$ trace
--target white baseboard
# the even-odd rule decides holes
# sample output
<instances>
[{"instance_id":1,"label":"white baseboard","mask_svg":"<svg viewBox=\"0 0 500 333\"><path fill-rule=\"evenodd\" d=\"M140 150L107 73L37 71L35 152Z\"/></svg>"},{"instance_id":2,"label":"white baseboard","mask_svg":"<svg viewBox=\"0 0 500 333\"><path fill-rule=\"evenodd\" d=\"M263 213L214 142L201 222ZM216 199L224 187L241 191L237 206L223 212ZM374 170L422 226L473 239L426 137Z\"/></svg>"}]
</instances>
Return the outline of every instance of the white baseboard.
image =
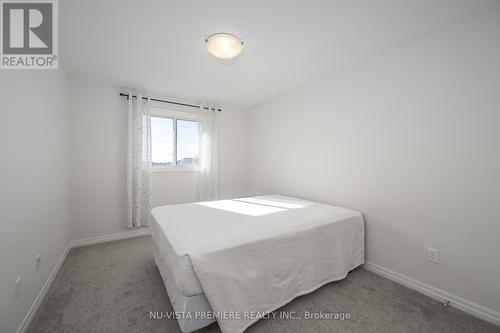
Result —
<instances>
[{"instance_id":1,"label":"white baseboard","mask_svg":"<svg viewBox=\"0 0 500 333\"><path fill-rule=\"evenodd\" d=\"M39 294L37 296L34 302L23 320L18 328L17 333L21 333L25 331L29 326L32 320L44 298L46 294L50 288L66 257L69 252L70 248L69 246L66 248L53 269L43 287Z\"/></svg>"},{"instance_id":2,"label":"white baseboard","mask_svg":"<svg viewBox=\"0 0 500 333\"><path fill-rule=\"evenodd\" d=\"M47 280L19 327L16 333L22 333L26 331L35 315L46 294L50 288L65 259L71 248L79 247L89 245L106 242L123 239L125 239L142 236L151 234L148 227L143 228L131 231L95 237L73 241L71 241L57 262L54 268L50 274Z\"/></svg>"},{"instance_id":3,"label":"white baseboard","mask_svg":"<svg viewBox=\"0 0 500 333\"><path fill-rule=\"evenodd\" d=\"M151 234L148 227L142 228L130 231L102 236L98 236L90 238L72 241L70 243L70 247L72 248L84 246L101 243L124 239L132 238Z\"/></svg>"},{"instance_id":4,"label":"white baseboard","mask_svg":"<svg viewBox=\"0 0 500 333\"><path fill-rule=\"evenodd\" d=\"M450 306L452 306L470 314L497 325L500 325L500 312L498 312L480 305L427 284L374 263L367 261L366 262L363 267L367 270L404 285L410 288L418 291L428 296L443 302L448 301L450 302Z\"/></svg>"}]
</instances>

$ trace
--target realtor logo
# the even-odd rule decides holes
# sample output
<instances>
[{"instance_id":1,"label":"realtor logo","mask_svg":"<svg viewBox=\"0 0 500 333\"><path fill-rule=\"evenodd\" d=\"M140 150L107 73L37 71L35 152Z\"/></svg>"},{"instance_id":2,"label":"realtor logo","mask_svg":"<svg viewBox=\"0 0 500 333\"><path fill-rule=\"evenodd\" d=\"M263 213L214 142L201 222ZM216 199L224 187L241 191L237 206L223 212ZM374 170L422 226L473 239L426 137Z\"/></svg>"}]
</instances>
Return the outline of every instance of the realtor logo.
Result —
<instances>
[{"instance_id":1,"label":"realtor logo","mask_svg":"<svg viewBox=\"0 0 500 333\"><path fill-rule=\"evenodd\" d=\"M5 69L54 69L58 68L57 44L58 40L57 31L57 0L33 1L25 1L1 0L1 26L2 30L1 34L2 38L1 45L1 62L0 68Z\"/></svg>"}]
</instances>

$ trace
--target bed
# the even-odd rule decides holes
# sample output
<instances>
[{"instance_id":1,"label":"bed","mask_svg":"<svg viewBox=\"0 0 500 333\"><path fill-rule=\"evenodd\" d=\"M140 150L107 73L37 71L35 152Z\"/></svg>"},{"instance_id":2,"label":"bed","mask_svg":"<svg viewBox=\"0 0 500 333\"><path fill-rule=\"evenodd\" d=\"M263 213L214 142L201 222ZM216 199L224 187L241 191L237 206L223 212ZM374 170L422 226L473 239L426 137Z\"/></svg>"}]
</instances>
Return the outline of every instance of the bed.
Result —
<instances>
[{"instance_id":1,"label":"bed","mask_svg":"<svg viewBox=\"0 0 500 333\"><path fill-rule=\"evenodd\" d=\"M153 220L151 227L154 259L160 272L181 330L188 333L217 321L223 333L241 333L264 314L275 310L299 296L313 291L326 283L345 278L349 271L364 263L364 225L361 213L348 209L280 195L269 195L243 198L156 207L152 210Z\"/></svg>"}]
</instances>

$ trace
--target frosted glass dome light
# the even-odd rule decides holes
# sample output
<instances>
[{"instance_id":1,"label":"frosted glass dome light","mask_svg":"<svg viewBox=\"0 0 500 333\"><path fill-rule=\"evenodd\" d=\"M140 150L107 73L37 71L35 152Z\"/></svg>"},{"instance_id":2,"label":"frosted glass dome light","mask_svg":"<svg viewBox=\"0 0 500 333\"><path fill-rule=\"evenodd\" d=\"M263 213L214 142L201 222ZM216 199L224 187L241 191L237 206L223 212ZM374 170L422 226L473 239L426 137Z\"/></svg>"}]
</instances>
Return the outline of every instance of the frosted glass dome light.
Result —
<instances>
[{"instance_id":1,"label":"frosted glass dome light","mask_svg":"<svg viewBox=\"0 0 500 333\"><path fill-rule=\"evenodd\" d=\"M230 59L235 57L241 54L243 50L243 46L244 42L238 37L232 34L228 33L215 33L205 38L206 47L208 52L215 57L221 59Z\"/></svg>"}]
</instances>

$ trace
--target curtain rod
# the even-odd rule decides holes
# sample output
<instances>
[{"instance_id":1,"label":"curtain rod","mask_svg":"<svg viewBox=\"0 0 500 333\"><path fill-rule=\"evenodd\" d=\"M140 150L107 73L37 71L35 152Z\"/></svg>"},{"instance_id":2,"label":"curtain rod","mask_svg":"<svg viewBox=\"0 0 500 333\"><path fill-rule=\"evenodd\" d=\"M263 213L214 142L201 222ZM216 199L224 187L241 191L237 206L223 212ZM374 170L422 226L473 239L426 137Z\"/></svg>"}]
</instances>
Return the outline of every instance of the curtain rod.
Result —
<instances>
[{"instance_id":1,"label":"curtain rod","mask_svg":"<svg viewBox=\"0 0 500 333\"><path fill-rule=\"evenodd\" d=\"M150 99L148 100L158 102L172 104L177 105L191 107L196 108L200 108L200 106L198 105L183 103L165 100L158 99L154 98L149 98ZM219 108L213 108L203 107L203 109L208 110L212 110L221 112L222 110ZM127 97L127 100L130 96L129 94L122 93L118 94L123 97ZM133 98L137 98L136 94L131 96ZM148 97L141 97L146 100L148 99Z\"/></svg>"}]
</instances>

